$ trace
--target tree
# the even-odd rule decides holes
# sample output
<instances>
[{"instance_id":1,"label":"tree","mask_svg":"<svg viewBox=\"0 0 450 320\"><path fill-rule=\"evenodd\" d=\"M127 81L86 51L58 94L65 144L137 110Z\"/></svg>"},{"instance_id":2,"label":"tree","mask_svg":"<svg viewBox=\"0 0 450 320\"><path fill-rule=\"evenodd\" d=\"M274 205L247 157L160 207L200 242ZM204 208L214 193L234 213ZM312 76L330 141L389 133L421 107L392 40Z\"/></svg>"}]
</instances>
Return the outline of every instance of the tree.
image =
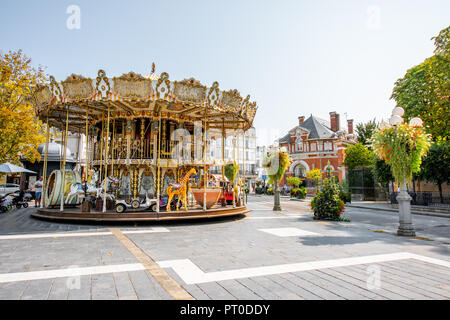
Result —
<instances>
[{"instance_id":1,"label":"tree","mask_svg":"<svg viewBox=\"0 0 450 320\"><path fill-rule=\"evenodd\" d=\"M32 162L40 159L40 155L37 151L38 145L44 142L44 130L42 122L37 118L31 103L32 95L34 89L45 81L45 79L42 68L36 69L30 66L31 60L20 51L4 54L0 53L0 163L8 161L15 163L19 163L21 157Z\"/></svg>"},{"instance_id":2,"label":"tree","mask_svg":"<svg viewBox=\"0 0 450 320\"><path fill-rule=\"evenodd\" d=\"M316 187L316 192L318 186L322 180L322 174L320 169L312 169L306 173L306 177L314 182L314 183Z\"/></svg>"},{"instance_id":3,"label":"tree","mask_svg":"<svg viewBox=\"0 0 450 320\"><path fill-rule=\"evenodd\" d=\"M377 128L377 124L375 120L375 119L365 123L361 123L357 124L356 129L357 135L357 141L368 148L371 149L370 143L371 145L370 138L371 140L373 134Z\"/></svg>"},{"instance_id":4,"label":"tree","mask_svg":"<svg viewBox=\"0 0 450 320\"><path fill-rule=\"evenodd\" d=\"M386 161L383 160L378 158L374 158L374 164L373 171L375 178L380 185L387 190L389 183L394 181L394 177L393 177L390 165L384 162Z\"/></svg>"},{"instance_id":5,"label":"tree","mask_svg":"<svg viewBox=\"0 0 450 320\"><path fill-rule=\"evenodd\" d=\"M442 142L438 143L433 143L427 155L423 158L422 162L421 171L421 177L427 180L427 181L435 183L438 187L440 196L441 203L443 203L442 186L444 182L450 183L450 146L448 142Z\"/></svg>"},{"instance_id":6,"label":"tree","mask_svg":"<svg viewBox=\"0 0 450 320\"><path fill-rule=\"evenodd\" d=\"M433 38L435 46L434 55L418 65L413 67L407 71L404 77L396 81L391 98L396 100L397 104L405 109L404 119L407 121L413 117L420 117L423 121L426 129L433 137L433 141L445 140L449 139L450 131L450 127L446 124L450 123L450 70L449 66L450 62L450 26L440 32L438 36Z\"/></svg>"},{"instance_id":7,"label":"tree","mask_svg":"<svg viewBox=\"0 0 450 320\"><path fill-rule=\"evenodd\" d=\"M292 177L287 177L287 183L295 188L299 188L297 187L302 183L302 179L298 177L290 176Z\"/></svg>"},{"instance_id":8,"label":"tree","mask_svg":"<svg viewBox=\"0 0 450 320\"><path fill-rule=\"evenodd\" d=\"M350 146L345 149L345 154L346 156L344 162L347 168L351 170L358 167L371 167L373 164L373 160L374 156L373 152L360 143Z\"/></svg>"}]
</instances>

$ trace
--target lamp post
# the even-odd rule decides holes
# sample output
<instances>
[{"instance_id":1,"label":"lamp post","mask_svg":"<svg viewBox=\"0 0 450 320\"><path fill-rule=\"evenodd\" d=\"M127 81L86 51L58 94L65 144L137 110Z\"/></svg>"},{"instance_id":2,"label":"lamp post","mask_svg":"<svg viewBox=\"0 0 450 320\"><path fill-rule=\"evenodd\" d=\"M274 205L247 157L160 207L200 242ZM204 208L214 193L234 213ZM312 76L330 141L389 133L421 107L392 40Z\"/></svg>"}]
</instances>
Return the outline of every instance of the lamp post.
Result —
<instances>
[{"instance_id":1,"label":"lamp post","mask_svg":"<svg viewBox=\"0 0 450 320\"><path fill-rule=\"evenodd\" d=\"M410 196L407 191L406 184L406 179L404 178L401 186L400 191L396 199L397 199L399 206L399 226L397 232L398 236L415 236L415 232L411 214L411 207L410 203L412 198ZM391 118L389 119L389 123L394 126L397 132L397 128L403 121L402 117L404 113L404 109L400 107L395 107L392 112ZM421 126L423 121L419 118L412 118L410 121L410 125L415 126Z\"/></svg>"}]
</instances>

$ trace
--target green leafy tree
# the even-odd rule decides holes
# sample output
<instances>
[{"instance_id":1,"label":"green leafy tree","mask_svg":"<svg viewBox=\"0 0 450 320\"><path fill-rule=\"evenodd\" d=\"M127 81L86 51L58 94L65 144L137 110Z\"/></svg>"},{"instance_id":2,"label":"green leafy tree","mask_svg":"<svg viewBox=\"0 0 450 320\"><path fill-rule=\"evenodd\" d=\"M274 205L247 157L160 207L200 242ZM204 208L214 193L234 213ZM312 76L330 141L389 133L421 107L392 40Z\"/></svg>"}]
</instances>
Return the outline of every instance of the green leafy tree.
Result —
<instances>
[{"instance_id":1,"label":"green leafy tree","mask_svg":"<svg viewBox=\"0 0 450 320\"><path fill-rule=\"evenodd\" d=\"M382 186L384 190L387 190L388 188L389 183L393 182L394 178L392 174L392 170L390 165L388 164L383 160L378 158L374 158L374 162L373 171L374 177L378 183Z\"/></svg>"},{"instance_id":2,"label":"green leafy tree","mask_svg":"<svg viewBox=\"0 0 450 320\"><path fill-rule=\"evenodd\" d=\"M374 156L373 152L363 145L364 144L359 143L352 146L347 147L345 151L346 156L344 162L347 168L351 170L358 167L371 167L373 164L373 160Z\"/></svg>"},{"instance_id":3,"label":"green leafy tree","mask_svg":"<svg viewBox=\"0 0 450 320\"><path fill-rule=\"evenodd\" d=\"M377 128L377 124L375 120L375 119L365 123L361 123L357 124L356 128L357 136L357 141L368 148L369 149L371 149L371 140L372 136L376 130Z\"/></svg>"},{"instance_id":4,"label":"green leafy tree","mask_svg":"<svg viewBox=\"0 0 450 320\"><path fill-rule=\"evenodd\" d=\"M427 132L430 133L435 141L444 140L448 140L450 132L450 109L450 33L450 26L440 32L438 36L433 38L435 46L434 55L418 65L413 67L407 71L404 77L396 81L392 94L391 99L395 99L397 105L402 107L406 110L404 117L406 121L413 117L420 117L423 121Z\"/></svg>"},{"instance_id":5,"label":"green leafy tree","mask_svg":"<svg viewBox=\"0 0 450 320\"><path fill-rule=\"evenodd\" d=\"M298 177L290 176L292 177L287 177L287 181L288 185L295 187L293 188L298 188L301 183L302 183L302 179Z\"/></svg>"},{"instance_id":6,"label":"green leafy tree","mask_svg":"<svg viewBox=\"0 0 450 320\"><path fill-rule=\"evenodd\" d=\"M438 187L440 196L441 203L443 203L442 184L446 182L450 184L450 147L449 143L442 142L440 143L434 143L431 147L427 155L423 158L422 162L421 171L421 177L427 180L427 181L435 183Z\"/></svg>"}]
</instances>

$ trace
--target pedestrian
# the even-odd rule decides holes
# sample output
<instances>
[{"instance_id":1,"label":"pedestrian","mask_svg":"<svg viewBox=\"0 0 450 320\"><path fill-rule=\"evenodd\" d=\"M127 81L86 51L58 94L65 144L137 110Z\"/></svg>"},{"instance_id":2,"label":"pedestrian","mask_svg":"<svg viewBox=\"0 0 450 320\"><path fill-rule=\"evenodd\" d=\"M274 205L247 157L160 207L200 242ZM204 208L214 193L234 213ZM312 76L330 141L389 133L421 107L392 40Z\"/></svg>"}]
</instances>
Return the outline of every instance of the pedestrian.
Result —
<instances>
[{"instance_id":1,"label":"pedestrian","mask_svg":"<svg viewBox=\"0 0 450 320\"><path fill-rule=\"evenodd\" d=\"M42 183L43 178L41 175L38 180L35 184L35 207L40 207L41 201L42 190L43 182Z\"/></svg>"}]
</instances>

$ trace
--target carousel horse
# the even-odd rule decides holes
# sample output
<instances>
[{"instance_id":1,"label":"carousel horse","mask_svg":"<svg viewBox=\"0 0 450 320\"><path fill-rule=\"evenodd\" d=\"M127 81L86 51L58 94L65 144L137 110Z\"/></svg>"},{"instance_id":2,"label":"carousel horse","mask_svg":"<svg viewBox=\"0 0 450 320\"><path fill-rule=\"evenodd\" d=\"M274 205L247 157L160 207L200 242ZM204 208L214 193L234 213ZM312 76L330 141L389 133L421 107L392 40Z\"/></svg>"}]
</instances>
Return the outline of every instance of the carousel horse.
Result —
<instances>
[{"instance_id":1,"label":"carousel horse","mask_svg":"<svg viewBox=\"0 0 450 320\"><path fill-rule=\"evenodd\" d=\"M67 196L65 200L65 203L68 204L72 202L75 197L79 198L77 199L84 198L84 192L82 186L83 185L79 182L75 183L70 185L70 191Z\"/></svg>"},{"instance_id":2,"label":"carousel horse","mask_svg":"<svg viewBox=\"0 0 450 320\"><path fill-rule=\"evenodd\" d=\"M119 180L117 177L113 177L109 176L111 177L107 177L107 182L106 180L107 186L106 184L106 189L107 191L109 187L112 187L117 188L119 184ZM101 197L103 200L105 188L105 181L102 181L100 188L97 188L97 197ZM106 193L106 198L110 200L114 200L115 198L113 194Z\"/></svg>"},{"instance_id":3,"label":"carousel horse","mask_svg":"<svg viewBox=\"0 0 450 320\"><path fill-rule=\"evenodd\" d=\"M179 209L178 203L179 204L180 200L184 206L185 210L187 210L187 183L189 179L189 178L192 174L196 175L197 174L195 168L191 168L181 180L176 184L171 184L167 189L168 198L167 207L167 212L171 212L171 207L170 207L172 199L174 195L178 195L178 199L176 207L177 212Z\"/></svg>"}]
</instances>

